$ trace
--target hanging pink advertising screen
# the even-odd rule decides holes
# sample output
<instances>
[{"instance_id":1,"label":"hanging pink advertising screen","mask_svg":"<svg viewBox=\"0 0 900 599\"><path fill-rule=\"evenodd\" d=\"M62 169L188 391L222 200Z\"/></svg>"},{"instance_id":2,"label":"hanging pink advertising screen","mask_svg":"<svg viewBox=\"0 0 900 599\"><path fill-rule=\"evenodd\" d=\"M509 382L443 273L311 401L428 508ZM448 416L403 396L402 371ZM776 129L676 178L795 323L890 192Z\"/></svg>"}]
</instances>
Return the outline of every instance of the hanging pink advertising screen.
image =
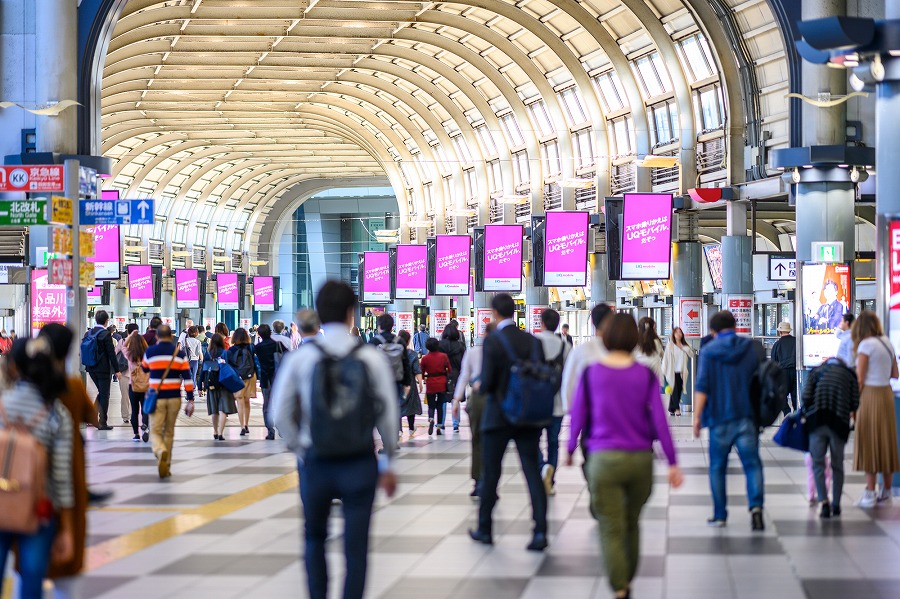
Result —
<instances>
[{"instance_id":1,"label":"hanging pink advertising screen","mask_svg":"<svg viewBox=\"0 0 900 599\"><path fill-rule=\"evenodd\" d=\"M200 284L198 271L194 269L175 269L175 300L177 309L184 309L199 308L200 302Z\"/></svg>"},{"instance_id":2,"label":"hanging pink advertising screen","mask_svg":"<svg viewBox=\"0 0 900 599\"><path fill-rule=\"evenodd\" d=\"M427 292L427 253L428 249L426 245L398 245L396 256L396 299L425 299Z\"/></svg>"},{"instance_id":3,"label":"hanging pink advertising screen","mask_svg":"<svg viewBox=\"0 0 900 599\"><path fill-rule=\"evenodd\" d=\"M95 280L117 280L121 277L120 269L121 265L120 246L120 230L118 225L98 225L85 229L90 233L94 233L94 256L87 258L87 262L95 264Z\"/></svg>"},{"instance_id":4,"label":"hanging pink advertising screen","mask_svg":"<svg viewBox=\"0 0 900 599\"><path fill-rule=\"evenodd\" d=\"M102 305L103 286L95 286L97 287L87 288L87 305L91 306L96 305Z\"/></svg>"},{"instance_id":5,"label":"hanging pink advertising screen","mask_svg":"<svg viewBox=\"0 0 900 599\"><path fill-rule=\"evenodd\" d=\"M484 239L484 291L495 291L520 292L522 287L522 272L523 262L522 251L523 225L486 225Z\"/></svg>"},{"instance_id":6,"label":"hanging pink advertising screen","mask_svg":"<svg viewBox=\"0 0 900 599\"><path fill-rule=\"evenodd\" d=\"M152 278L152 267L149 265L128 265L128 282L130 301L131 307L150 307L154 306L154 288Z\"/></svg>"},{"instance_id":7,"label":"hanging pink advertising screen","mask_svg":"<svg viewBox=\"0 0 900 599\"><path fill-rule=\"evenodd\" d=\"M239 309L240 301L238 273L220 273L216 275L217 287L217 307L221 310L235 310Z\"/></svg>"},{"instance_id":8,"label":"hanging pink advertising screen","mask_svg":"<svg viewBox=\"0 0 900 599\"><path fill-rule=\"evenodd\" d=\"M544 265L544 284L548 286L586 286L587 266L589 214L585 212L550 211L546 213Z\"/></svg>"},{"instance_id":9,"label":"hanging pink advertising screen","mask_svg":"<svg viewBox=\"0 0 900 599\"><path fill-rule=\"evenodd\" d=\"M270 276L255 276L253 279L253 298L254 310L261 311L275 311L275 293L274 278Z\"/></svg>"},{"instance_id":10,"label":"hanging pink advertising screen","mask_svg":"<svg viewBox=\"0 0 900 599\"><path fill-rule=\"evenodd\" d=\"M649 280L668 279L670 275L672 207L672 194L624 194L624 210L622 240L622 278L628 280Z\"/></svg>"},{"instance_id":11,"label":"hanging pink advertising screen","mask_svg":"<svg viewBox=\"0 0 900 599\"><path fill-rule=\"evenodd\" d=\"M390 278L390 261L388 252L364 252L363 292L363 302L391 302Z\"/></svg>"},{"instance_id":12,"label":"hanging pink advertising screen","mask_svg":"<svg viewBox=\"0 0 900 599\"><path fill-rule=\"evenodd\" d=\"M32 336L36 336L44 325L51 323L66 324L66 286L50 285L48 278L48 270L32 270L31 295Z\"/></svg>"},{"instance_id":13,"label":"hanging pink advertising screen","mask_svg":"<svg viewBox=\"0 0 900 599\"><path fill-rule=\"evenodd\" d=\"M469 295L470 277L470 252L471 238L467 235L437 235L435 243L435 295L443 295L462 296Z\"/></svg>"}]
</instances>

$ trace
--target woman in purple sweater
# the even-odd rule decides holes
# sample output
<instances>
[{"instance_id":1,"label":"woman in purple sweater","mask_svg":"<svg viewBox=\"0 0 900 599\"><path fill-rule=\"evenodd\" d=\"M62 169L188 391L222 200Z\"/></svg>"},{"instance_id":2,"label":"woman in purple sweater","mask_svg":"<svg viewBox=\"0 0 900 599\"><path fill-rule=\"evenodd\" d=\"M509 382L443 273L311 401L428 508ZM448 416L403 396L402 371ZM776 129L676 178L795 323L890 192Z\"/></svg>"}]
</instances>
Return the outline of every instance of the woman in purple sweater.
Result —
<instances>
[{"instance_id":1,"label":"woman in purple sweater","mask_svg":"<svg viewBox=\"0 0 900 599\"><path fill-rule=\"evenodd\" d=\"M572 465L579 437L583 434L588 455L587 468L593 508L598 518L604 558L611 585L617 598L630 598L630 584L637 573L639 555L639 519L641 511L651 493L653 482L653 440L659 440L669 463L669 481L673 488L681 485L684 477L676 463L676 454L660 398L658 378L651 370L635 361L632 354L638 342L638 327L630 315L618 314L606 320L602 335L608 354L598 363L585 370L577 387L571 414L571 429L568 444L568 465Z\"/></svg>"}]
</instances>

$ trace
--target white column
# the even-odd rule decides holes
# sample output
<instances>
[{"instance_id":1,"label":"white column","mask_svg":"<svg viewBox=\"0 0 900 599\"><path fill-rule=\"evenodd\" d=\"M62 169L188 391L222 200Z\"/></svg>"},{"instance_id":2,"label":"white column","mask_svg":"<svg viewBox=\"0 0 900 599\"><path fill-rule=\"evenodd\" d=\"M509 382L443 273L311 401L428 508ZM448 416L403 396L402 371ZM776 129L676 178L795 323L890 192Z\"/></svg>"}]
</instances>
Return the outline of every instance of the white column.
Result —
<instances>
[{"instance_id":1,"label":"white column","mask_svg":"<svg viewBox=\"0 0 900 599\"><path fill-rule=\"evenodd\" d=\"M34 0L37 15L35 48L36 64L36 101L39 106L77 98L77 0ZM77 109L73 107L65 110L57 116L37 116L37 149L41 152L54 152L74 155L77 150Z\"/></svg>"}]
</instances>

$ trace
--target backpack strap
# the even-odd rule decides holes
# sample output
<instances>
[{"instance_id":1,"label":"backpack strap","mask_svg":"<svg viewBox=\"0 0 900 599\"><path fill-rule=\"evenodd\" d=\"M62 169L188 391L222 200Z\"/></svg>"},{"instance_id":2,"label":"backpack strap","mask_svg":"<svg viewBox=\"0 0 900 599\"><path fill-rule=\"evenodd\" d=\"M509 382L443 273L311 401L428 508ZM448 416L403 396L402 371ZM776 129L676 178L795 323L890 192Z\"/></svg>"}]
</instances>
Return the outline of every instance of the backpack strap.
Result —
<instances>
[{"instance_id":1,"label":"backpack strap","mask_svg":"<svg viewBox=\"0 0 900 599\"><path fill-rule=\"evenodd\" d=\"M520 358L516 354L512 347L511 343L501 331L497 331L496 337L500 343L503 347L508 359L513 363L520 361Z\"/></svg>"}]
</instances>

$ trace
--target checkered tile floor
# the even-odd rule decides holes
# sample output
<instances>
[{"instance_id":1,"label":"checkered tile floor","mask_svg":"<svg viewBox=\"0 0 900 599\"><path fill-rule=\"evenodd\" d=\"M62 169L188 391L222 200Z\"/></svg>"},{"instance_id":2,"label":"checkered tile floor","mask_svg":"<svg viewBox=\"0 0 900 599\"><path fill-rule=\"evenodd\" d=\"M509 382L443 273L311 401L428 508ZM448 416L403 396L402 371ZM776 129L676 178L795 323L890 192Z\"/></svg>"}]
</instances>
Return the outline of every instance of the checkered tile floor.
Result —
<instances>
[{"instance_id":1,"label":"checkered tile floor","mask_svg":"<svg viewBox=\"0 0 900 599\"><path fill-rule=\"evenodd\" d=\"M213 442L205 428L178 427L172 479L159 482L148 445L130 442L130 432L120 427L109 433L87 432L91 485L116 492L111 504L89 514L90 543L102 559L84 578L85 597L104 599L257 598L306 596L304 574L299 560L301 519L295 480L277 492L255 498L256 488L292 477L294 463L277 442L263 441L264 429L254 427L250 439L242 439L231 429L228 442ZM863 475L849 471L842 519L820 523L806 496L806 471L801 454L764 443L767 532L752 535L744 511L744 480L735 455L728 479L732 515L727 529L706 528L711 509L706 472L705 442L691 439L688 416L673 420L679 458L687 476L683 488L669 492L660 461L653 494L643 516L641 569L632 595L638 598L699 599L900 598L900 505L864 512L852 506L862 489ZM589 515L584 481L579 468L563 468L558 476L558 492L550 501L550 548L543 556L524 551L531 529L529 501L515 454L507 455L496 517L494 548L475 545L464 534L473 523L477 507L468 498L469 433L465 426L460 433L429 439L421 427L414 441L404 440L397 467L401 479L398 495L390 502L380 495L373 523L368 597L413 598L555 599L604 598L611 596L600 559L596 528ZM340 509L334 509L331 572L336 579L342 574ZM213 508L229 498L244 501L226 513ZM194 526L190 518L203 516L203 526ZM176 526L164 527L171 519L181 517ZM158 538L143 532L161 528ZM334 583L332 596L339 597L339 584Z\"/></svg>"}]
</instances>

